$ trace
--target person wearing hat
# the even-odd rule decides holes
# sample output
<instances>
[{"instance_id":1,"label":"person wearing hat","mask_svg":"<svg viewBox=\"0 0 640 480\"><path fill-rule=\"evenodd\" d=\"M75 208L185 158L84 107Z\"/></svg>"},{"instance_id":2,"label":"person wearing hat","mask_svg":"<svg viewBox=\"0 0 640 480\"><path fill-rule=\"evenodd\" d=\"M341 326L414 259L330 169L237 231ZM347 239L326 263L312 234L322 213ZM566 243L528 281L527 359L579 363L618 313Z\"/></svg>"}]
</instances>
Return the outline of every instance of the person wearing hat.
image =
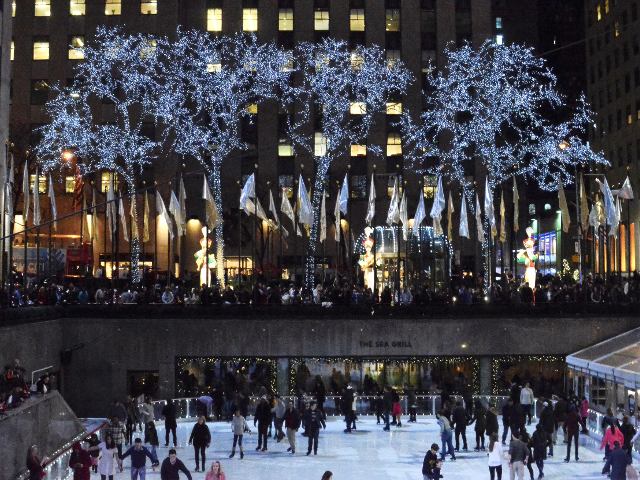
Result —
<instances>
[{"instance_id":1,"label":"person wearing hat","mask_svg":"<svg viewBox=\"0 0 640 480\"><path fill-rule=\"evenodd\" d=\"M80 442L77 442L73 445L69 460L69 468L73 469L73 476L74 480L90 480L92 462L90 454L86 450L82 449Z\"/></svg>"},{"instance_id":2,"label":"person wearing hat","mask_svg":"<svg viewBox=\"0 0 640 480\"><path fill-rule=\"evenodd\" d=\"M305 412L305 423L308 435L308 448L307 455L310 455L313 447L314 455L317 455L319 432L321 426L326 429L326 425L322 413L317 408L316 402L312 401L309 408Z\"/></svg>"},{"instance_id":3,"label":"person wearing hat","mask_svg":"<svg viewBox=\"0 0 640 480\"><path fill-rule=\"evenodd\" d=\"M552 408L547 401L543 401L543 409L540 415L540 420L539 422L542 426L547 435L552 437L554 433L556 420L554 412ZM552 440L549 445L549 456L552 457L553 455L553 446L554 444Z\"/></svg>"},{"instance_id":4,"label":"person wearing hat","mask_svg":"<svg viewBox=\"0 0 640 480\"><path fill-rule=\"evenodd\" d=\"M268 428L271 422L271 408L267 400L266 395L263 395L256 409L254 417L254 425L255 427L257 422L258 434L258 445L256 449L265 452L267 451L267 438Z\"/></svg>"}]
</instances>

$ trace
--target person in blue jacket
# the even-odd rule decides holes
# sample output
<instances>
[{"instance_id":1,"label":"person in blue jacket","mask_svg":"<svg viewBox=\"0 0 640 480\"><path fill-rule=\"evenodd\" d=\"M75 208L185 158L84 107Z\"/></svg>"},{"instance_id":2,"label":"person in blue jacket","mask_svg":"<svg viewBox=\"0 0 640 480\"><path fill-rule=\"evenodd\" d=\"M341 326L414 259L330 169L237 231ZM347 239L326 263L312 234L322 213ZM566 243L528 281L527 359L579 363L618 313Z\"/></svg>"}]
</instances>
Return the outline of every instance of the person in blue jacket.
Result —
<instances>
[{"instance_id":1,"label":"person in blue jacket","mask_svg":"<svg viewBox=\"0 0 640 480\"><path fill-rule=\"evenodd\" d=\"M631 458L628 456L626 451L622 449L619 442L615 440L614 444L614 448L611 452L603 468L602 473L604 475L610 472L610 480L627 480L626 471L627 465L631 465Z\"/></svg>"}]
</instances>

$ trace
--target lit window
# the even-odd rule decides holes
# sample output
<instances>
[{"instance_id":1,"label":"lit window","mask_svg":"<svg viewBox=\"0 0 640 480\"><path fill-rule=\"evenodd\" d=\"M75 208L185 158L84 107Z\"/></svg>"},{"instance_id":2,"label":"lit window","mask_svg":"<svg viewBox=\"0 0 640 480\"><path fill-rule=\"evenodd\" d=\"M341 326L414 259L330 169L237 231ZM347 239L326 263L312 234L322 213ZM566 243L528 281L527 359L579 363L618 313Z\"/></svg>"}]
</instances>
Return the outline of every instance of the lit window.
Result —
<instances>
[{"instance_id":1,"label":"lit window","mask_svg":"<svg viewBox=\"0 0 640 480\"><path fill-rule=\"evenodd\" d=\"M207 69L208 73L217 73L221 72L221 65L220 63L212 64L214 63L210 63L207 65Z\"/></svg>"},{"instance_id":2,"label":"lit window","mask_svg":"<svg viewBox=\"0 0 640 480\"><path fill-rule=\"evenodd\" d=\"M33 45L33 60L49 60L49 41L34 41Z\"/></svg>"},{"instance_id":3,"label":"lit window","mask_svg":"<svg viewBox=\"0 0 640 480\"><path fill-rule=\"evenodd\" d=\"M503 45L503 35L496 35L495 38L495 44L499 45Z\"/></svg>"},{"instance_id":4,"label":"lit window","mask_svg":"<svg viewBox=\"0 0 640 480\"><path fill-rule=\"evenodd\" d=\"M34 15L37 16L50 16L50 0L36 0L35 3L35 11Z\"/></svg>"},{"instance_id":5,"label":"lit window","mask_svg":"<svg viewBox=\"0 0 640 480\"><path fill-rule=\"evenodd\" d=\"M83 50L84 44L84 36L71 36L70 39L69 51L68 58L72 60L77 60L84 59L84 54Z\"/></svg>"},{"instance_id":6,"label":"lit window","mask_svg":"<svg viewBox=\"0 0 640 480\"><path fill-rule=\"evenodd\" d=\"M398 179L398 191L399 195L402 195L402 175L390 175L388 178L388 197L392 199L396 178Z\"/></svg>"},{"instance_id":7,"label":"lit window","mask_svg":"<svg viewBox=\"0 0 640 480\"><path fill-rule=\"evenodd\" d=\"M293 9L279 9L279 31L293 31Z\"/></svg>"},{"instance_id":8,"label":"lit window","mask_svg":"<svg viewBox=\"0 0 640 480\"><path fill-rule=\"evenodd\" d=\"M386 58L387 68L391 68L395 67L401 56L401 51L399 50L386 50Z\"/></svg>"},{"instance_id":9,"label":"lit window","mask_svg":"<svg viewBox=\"0 0 640 480\"><path fill-rule=\"evenodd\" d=\"M12 17L15 17L16 11L16 2L17 1L13 0L12 5Z\"/></svg>"},{"instance_id":10,"label":"lit window","mask_svg":"<svg viewBox=\"0 0 640 480\"><path fill-rule=\"evenodd\" d=\"M46 176L42 175L39 175L38 182L38 194L42 194L46 193L46 186L47 180ZM35 181L35 174L31 174L30 177L30 192L33 193L33 185Z\"/></svg>"},{"instance_id":11,"label":"lit window","mask_svg":"<svg viewBox=\"0 0 640 480\"><path fill-rule=\"evenodd\" d=\"M389 133L387 141L387 156L402 155L402 148L400 135L397 133Z\"/></svg>"},{"instance_id":12,"label":"lit window","mask_svg":"<svg viewBox=\"0 0 640 480\"><path fill-rule=\"evenodd\" d=\"M361 69L363 64L363 60L362 56L358 55L356 51L354 49L351 54L351 62L352 68L356 70L360 70Z\"/></svg>"},{"instance_id":13,"label":"lit window","mask_svg":"<svg viewBox=\"0 0 640 480\"><path fill-rule=\"evenodd\" d=\"M314 138L314 155L317 157L323 157L326 153L326 145L327 147L326 137L320 132L316 132Z\"/></svg>"},{"instance_id":14,"label":"lit window","mask_svg":"<svg viewBox=\"0 0 640 480\"><path fill-rule=\"evenodd\" d=\"M608 14L609 12L609 0L605 0L605 14Z\"/></svg>"},{"instance_id":15,"label":"lit window","mask_svg":"<svg viewBox=\"0 0 640 480\"><path fill-rule=\"evenodd\" d=\"M293 188L294 184L293 175L280 175L278 179L279 181L279 187L281 191L285 193L288 198L293 198Z\"/></svg>"},{"instance_id":16,"label":"lit window","mask_svg":"<svg viewBox=\"0 0 640 480\"><path fill-rule=\"evenodd\" d=\"M390 102L386 104L386 113L389 115L400 115L402 112L402 103L400 102Z\"/></svg>"},{"instance_id":17,"label":"lit window","mask_svg":"<svg viewBox=\"0 0 640 480\"><path fill-rule=\"evenodd\" d=\"M597 20L600 21L602 17L601 7L599 3L597 6Z\"/></svg>"},{"instance_id":18,"label":"lit window","mask_svg":"<svg viewBox=\"0 0 640 480\"><path fill-rule=\"evenodd\" d=\"M66 176L65 179L65 193L69 194L73 194L75 191L75 177L73 176Z\"/></svg>"},{"instance_id":19,"label":"lit window","mask_svg":"<svg viewBox=\"0 0 640 480\"><path fill-rule=\"evenodd\" d=\"M502 18L500 17L496 17L495 22L496 29L502 29Z\"/></svg>"},{"instance_id":20,"label":"lit window","mask_svg":"<svg viewBox=\"0 0 640 480\"><path fill-rule=\"evenodd\" d=\"M11 43L11 45L10 60L12 61L14 60L15 50L15 45L13 40Z\"/></svg>"},{"instance_id":21,"label":"lit window","mask_svg":"<svg viewBox=\"0 0 640 480\"><path fill-rule=\"evenodd\" d=\"M365 24L364 9L350 9L350 31L365 31Z\"/></svg>"},{"instance_id":22,"label":"lit window","mask_svg":"<svg viewBox=\"0 0 640 480\"><path fill-rule=\"evenodd\" d=\"M251 32L258 30L258 9L254 8L244 8L243 11L243 30Z\"/></svg>"},{"instance_id":23,"label":"lit window","mask_svg":"<svg viewBox=\"0 0 640 480\"><path fill-rule=\"evenodd\" d=\"M433 66L436 62L436 50L422 50L422 73L429 73L433 70Z\"/></svg>"},{"instance_id":24,"label":"lit window","mask_svg":"<svg viewBox=\"0 0 640 480\"><path fill-rule=\"evenodd\" d=\"M278 156L284 156L289 157L294 155L294 151L290 140L288 139L281 139L279 140L278 151Z\"/></svg>"},{"instance_id":25,"label":"lit window","mask_svg":"<svg viewBox=\"0 0 640 480\"><path fill-rule=\"evenodd\" d=\"M429 199L433 199L435 195L435 192L437 188L437 177L435 176L429 175L424 177L423 190L423 194L425 198Z\"/></svg>"},{"instance_id":26,"label":"lit window","mask_svg":"<svg viewBox=\"0 0 640 480\"><path fill-rule=\"evenodd\" d=\"M141 14L152 15L158 14L157 13L157 0L149 0L147 1L141 1Z\"/></svg>"},{"instance_id":27,"label":"lit window","mask_svg":"<svg viewBox=\"0 0 640 480\"><path fill-rule=\"evenodd\" d=\"M105 0L105 15L121 15L121 0Z\"/></svg>"},{"instance_id":28,"label":"lit window","mask_svg":"<svg viewBox=\"0 0 640 480\"><path fill-rule=\"evenodd\" d=\"M140 51L140 58L149 58L154 56L156 51L157 42L154 40L148 40L145 45L141 46Z\"/></svg>"},{"instance_id":29,"label":"lit window","mask_svg":"<svg viewBox=\"0 0 640 480\"><path fill-rule=\"evenodd\" d=\"M329 31L329 10L319 10L314 12L314 29L317 31Z\"/></svg>"},{"instance_id":30,"label":"lit window","mask_svg":"<svg viewBox=\"0 0 640 480\"><path fill-rule=\"evenodd\" d=\"M386 31L400 31L400 9L386 9L386 21L385 25Z\"/></svg>"},{"instance_id":31,"label":"lit window","mask_svg":"<svg viewBox=\"0 0 640 480\"><path fill-rule=\"evenodd\" d=\"M214 32L222 32L222 9L220 8L207 9L207 31Z\"/></svg>"},{"instance_id":32,"label":"lit window","mask_svg":"<svg viewBox=\"0 0 640 480\"><path fill-rule=\"evenodd\" d=\"M70 0L70 15L79 16L85 15L85 0Z\"/></svg>"},{"instance_id":33,"label":"lit window","mask_svg":"<svg viewBox=\"0 0 640 480\"><path fill-rule=\"evenodd\" d=\"M350 109L350 113L354 115L358 115L365 114L366 112L366 104L362 102L353 102L355 103L351 103Z\"/></svg>"},{"instance_id":34,"label":"lit window","mask_svg":"<svg viewBox=\"0 0 640 480\"><path fill-rule=\"evenodd\" d=\"M257 114L258 112L258 108L257 104L252 104L247 107L247 112L251 114Z\"/></svg>"},{"instance_id":35,"label":"lit window","mask_svg":"<svg viewBox=\"0 0 640 480\"><path fill-rule=\"evenodd\" d=\"M367 152L366 145L351 145L351 156L366 156Z\"/></svg>"},{"instance_id":36,"label":"lit window","mask_svg":"<svg viewBox=\"0 0 640 480\"><path fill-rule=\"evenodd\" d=\"M109 183L110 185L112 174L114 178L114 191L118 191L118 177L117 173L113 173L103 172L101 175L101 192L104 193L108 192L109 188Z\"/></svg>"}]
</instances>

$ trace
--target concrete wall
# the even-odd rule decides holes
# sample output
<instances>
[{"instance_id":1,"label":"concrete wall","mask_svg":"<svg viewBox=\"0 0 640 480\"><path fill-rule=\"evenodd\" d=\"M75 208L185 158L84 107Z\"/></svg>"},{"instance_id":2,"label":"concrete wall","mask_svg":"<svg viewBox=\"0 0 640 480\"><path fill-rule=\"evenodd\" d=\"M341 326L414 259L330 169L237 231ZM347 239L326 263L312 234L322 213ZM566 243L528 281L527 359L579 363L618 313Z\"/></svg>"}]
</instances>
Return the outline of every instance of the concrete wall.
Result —
<instances>
[{"instance_id":1,"label":"concrete wall","mask_svg":"<svg viewBox=\"0 0 640 480\"><path fill-rule=\"evenodd\" d=\"M50 365L60 372L60 390L78 416L105 416L111 399L123 399L127 392L127 371L159 371L159 398L172 398L175 391L175 359L182 356L255 357L348 357L379 358L423 356L475 356L489 366L491 357L506 355L566 355L639 326L640 318L628 316L617 318L475 318L415 319L381 318L341 320L337 319L223 318L215 319L197 318L138 318L132 313L118 318L64 318L0 328L0 351L5 352L4 364L17 356L28 371ZM71 365L60 366L59 351L81 343L85 345L74 352ZM491 387L491 377L479 379L484 391ZM186 315L190 313L188 308L175 313Z\"/></svg>"},{"instance_id":2,"label":"concrete wall","mask_svg":"<svg viewBox=\"0 0 640 480\"><path fill-rule=\"evenodd\" d=\"M66 448L72 439L86 430L57 391L53 392L43 396L39 395L29 398L20 407L7 411L7 416L0 417L0 442L2 446L2 460L0 464L0 479L15 479L26 470L26 457L28 448L34 444L38 446L40 460L45 455L51 458L61 449Z\"/></svg>"}]
</instances>

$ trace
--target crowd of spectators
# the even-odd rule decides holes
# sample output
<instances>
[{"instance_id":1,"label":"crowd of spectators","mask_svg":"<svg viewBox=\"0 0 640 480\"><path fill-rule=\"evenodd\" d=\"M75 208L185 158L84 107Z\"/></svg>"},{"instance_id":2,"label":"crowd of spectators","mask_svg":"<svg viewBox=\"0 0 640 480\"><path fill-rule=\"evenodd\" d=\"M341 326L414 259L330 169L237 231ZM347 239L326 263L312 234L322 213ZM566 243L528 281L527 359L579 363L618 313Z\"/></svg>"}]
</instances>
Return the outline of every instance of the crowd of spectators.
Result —
<instances>
[{"instance_id":1,"label":"crowd of spectators","mask_svg":"<svg viewBox=\"0 0 640 480\"><path fill-rule=\"evenodd\" d=\"M538 276L537 285L531 287L507 271L500 280L492 284L492 288L486 289L482 278L474 280L470 276L463 279L453 278L447 288L433 288L429 285L405 287L399 291L386 286L376 296L371 289L356 285L331 283L319 284L312 290L307 290L288 282L259 281L253 289L250 282L232 282L224 287L215 285L195 287L177 279L168 286L160 283L148 286L120 282L114 286L107 280L75 283L71 282L31 284L26 288L16 283L9 294L9 286L5 285L0 296L0 305L17 307L47 305L128 304L221 305L225 304L278 305L353 305L357 304L420 305L469 305L489 303L507 305L538 305L548 303L589 303L628 304L640 302L640 275L636 272L630 277L608 274L606 283L601 277L586 276L582 285L571 278L558 275Z\"/></svg>"}]
</instances>

